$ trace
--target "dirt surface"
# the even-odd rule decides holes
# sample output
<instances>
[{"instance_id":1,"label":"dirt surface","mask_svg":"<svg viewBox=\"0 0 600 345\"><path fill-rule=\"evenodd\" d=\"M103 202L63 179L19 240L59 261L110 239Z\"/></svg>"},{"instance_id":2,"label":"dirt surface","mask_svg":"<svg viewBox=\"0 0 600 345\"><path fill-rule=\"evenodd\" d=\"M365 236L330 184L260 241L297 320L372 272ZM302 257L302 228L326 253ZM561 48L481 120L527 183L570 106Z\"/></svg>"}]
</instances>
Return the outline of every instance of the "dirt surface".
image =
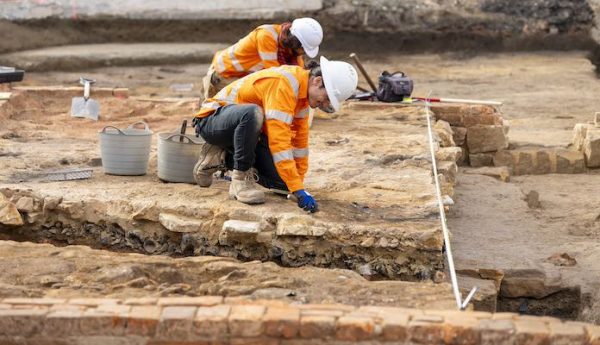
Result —
<instances>
[{"instance_id":1,"label":"dirt surface","mask_svg":"<svg viewBox=\"0 0 600 345\"><path fill-rule=\"evenodd\" d=\"M580 285L588 306L579 317L588 321L599 322L597 289L600 275L597 252L598 246L600 193L597 188L600 177L597 171L578 175L554 175L513 177L511 183L502 183L484 176L472 175L461 175L455 188L456 195L450 216L450 227L453 232L454 250L458 267L499 269L538 269L550 275L560 274L562 284L566 286ZM382 70L403 70L415 79L415 95L427 95L448 97L501 100L505 103L501 108L503 115L512 125L509 135L512 145L536 145L565 147L569 145L574 123L591 121L593 113L600 110L596 101L600 88L593 66L586 58L586 51L565 53L553 52L513 53L472 55L459 53L436 55L390 55L386 57L362 55L362 59L373 78ZM185 94L173 92L167 85L182 82L198 82L206 66L187 65L181 66L104 68L91 71L91 77L97 76L103 86L129 86L134 95L151 95L159 97L197 96L201 93L195 89ZM23 85L68 84L78 77L78 73L29 73ZM315 134L320 130L344 137L358 129L338 129L330 120L317 120ZM556 266L546 258L557 253L566 253L577 260L576 266ZM538 191L542 208L530 210L522 195L531 190ZM171 129L173 124L161 115L155 115L153 126L159 129ZM172 114L179 110L159 108L163 111ZM39 120L32 115L27 121L31 124ZM66 141L48 141L54 144L65 145ZM192 102L181 109L193 109ZM364 114L363 118L370 119L371 114ZM337 58L346 56L338 53Z\"/></svg>"}]
</instances>

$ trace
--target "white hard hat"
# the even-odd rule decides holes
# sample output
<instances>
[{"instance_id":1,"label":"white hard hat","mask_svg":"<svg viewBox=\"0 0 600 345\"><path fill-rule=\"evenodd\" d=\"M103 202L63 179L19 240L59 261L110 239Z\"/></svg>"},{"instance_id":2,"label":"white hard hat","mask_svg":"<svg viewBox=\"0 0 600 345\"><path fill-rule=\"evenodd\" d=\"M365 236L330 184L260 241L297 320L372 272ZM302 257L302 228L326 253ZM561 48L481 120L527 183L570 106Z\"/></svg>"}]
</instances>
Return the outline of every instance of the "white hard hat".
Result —
<instances>
[{"instance_id":1,"label":"white hard hat","mask_svg":"<svg viewBox=\"0 0 600 345\"><path fill-rule=\"evenodd\" d=\"M319 49L319 45L321 44L323 37L323 33L321 25L313 18L300 18L293 21L290 31L300 42L305 53L311 58L313 58L317 56Z\"/></svg>"},{"instance_id":2,"label":"white hard hat","mask_svg":"<svg viewBox=\"0 0 600 345\"><path fill-rule=\"evenodd\" d=\"M335 111L338 111L341 103L350 97L355 91L358 84L358 76L354 67L348 63L340 61L330 61L321 55L320 62L323 80L329 100Z\"/></svg>"}]
</instances>

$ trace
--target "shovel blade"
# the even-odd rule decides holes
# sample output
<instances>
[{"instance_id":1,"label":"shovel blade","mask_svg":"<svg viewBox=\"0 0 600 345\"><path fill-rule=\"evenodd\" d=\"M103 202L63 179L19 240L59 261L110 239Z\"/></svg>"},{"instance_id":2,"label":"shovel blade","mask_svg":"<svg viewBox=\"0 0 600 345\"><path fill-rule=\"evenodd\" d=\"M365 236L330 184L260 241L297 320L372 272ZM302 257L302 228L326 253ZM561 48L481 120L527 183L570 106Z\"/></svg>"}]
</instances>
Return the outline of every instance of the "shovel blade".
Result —
<instances>
[{"instance_id":1,"label":"shovel blade","mask_svg":"<svg viewBox=\"0 0 600 345\"><path fill-rule=\"evenodd\" d=\"M75 97L72 99L71 112L71 116L73 117L88 118L97 121L99 116L100 106L98 102L89 98L87 100L83 97Z\"/></svg>"}]
</instances>

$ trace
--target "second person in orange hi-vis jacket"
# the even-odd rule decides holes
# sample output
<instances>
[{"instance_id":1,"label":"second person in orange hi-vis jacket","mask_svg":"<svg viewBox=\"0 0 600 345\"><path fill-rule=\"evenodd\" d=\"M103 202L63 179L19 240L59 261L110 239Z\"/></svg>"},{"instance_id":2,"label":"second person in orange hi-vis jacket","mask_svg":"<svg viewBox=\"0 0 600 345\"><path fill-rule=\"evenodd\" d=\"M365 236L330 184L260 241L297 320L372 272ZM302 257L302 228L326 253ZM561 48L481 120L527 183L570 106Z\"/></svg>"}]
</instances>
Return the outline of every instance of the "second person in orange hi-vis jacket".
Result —
<instances>
[{"instance_id":1,"label":"second person in orange hi-vis jacket","mask_svg":"<svg viewBox=\"0 0 600 345\"><path fill-rule=\"evenodd\" d=\"M304 66L302 55L305 54L312 58L316 57L323 37L323 32L319 23L311 18L299 18L290 23L261 25L233 45L216 53L206 75L203 80L204 94L204 100L212 97L225 86L238 79L259 70L282 65L293 65Z\"/></svg>"},{"instance_id":2,"label":"second person in orange hi-vis jacket","mask_svg":"<svg viewBox=\"0 0 600 345\"><path fill-rule=\"evenodd\" d=\"M320 65L313 61L305 68L298 66L282 66L259 71L238 80L221 90L215 97L205 100L194 120L197 135L206 140L194 169L194 176L199 186L208 187L212 184L213 174L220 169L232 170L229 195L241 202L251 204L264 203L265 195L256 182L266 188L293 193L298 201L298 206L307 211L314 212L318 210L316 200L305 190L304 177L308 169L309 139L308 113L309 107L331 112L339 110L340 104L356 90L358 79L356 71L349 63L320 58Z\"/></svg>"}]
</instances>

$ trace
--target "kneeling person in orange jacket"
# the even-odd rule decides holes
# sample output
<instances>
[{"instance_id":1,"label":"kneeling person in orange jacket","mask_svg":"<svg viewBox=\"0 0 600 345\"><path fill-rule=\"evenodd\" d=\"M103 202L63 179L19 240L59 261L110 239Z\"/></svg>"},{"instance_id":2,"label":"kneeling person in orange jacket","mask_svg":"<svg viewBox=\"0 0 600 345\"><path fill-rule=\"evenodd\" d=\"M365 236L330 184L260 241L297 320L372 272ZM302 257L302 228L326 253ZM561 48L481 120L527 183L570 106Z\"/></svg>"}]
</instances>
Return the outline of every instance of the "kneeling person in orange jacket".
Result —
<instances>
[{"instance_id":1,"label":"kneeling person in orange jacket","mask_svg":"<svg viewBox=\"0 0 600 345\"><path fill-rule=\"evenodd\" d=\"M303 67L304 63L302 55L306 54L311 58L316 57L323 37L322 28L318 22L312 18L299 18L290 23L261 25L233 45L216 53L206 75L203 80L204 94L205 99L212 97L224 87L236 80L256 71L282 65L297 65Z\"/></svg>"},{"instance_id":2,"label":"kneeling person in orange jacket","mask_svg":"<svg viewBox=\"0 0 600 345\"><path fill-rule=\"evenodd\" d=\"M350 64L321 57L319 66L315 61L305 68L297 66L282 66L259 71L240 79L224 88L214 97L206 100L194 119L197 135L206 140L194 170L195 179L201 187L210 187L215 172L224 166L233 171L229 194L241 202L251 204L263 203L265 198L264 192L258 188L256 182L267 188L289 191L297 197L299 207L311 212L319 210L316 201L304 188L304 177L308 168L308 142L309 138L308 113L309 107L331 112L339 110L341 103L353 94L356 88L358 79L356 71Z\"/></svg>"}]
</instances>

